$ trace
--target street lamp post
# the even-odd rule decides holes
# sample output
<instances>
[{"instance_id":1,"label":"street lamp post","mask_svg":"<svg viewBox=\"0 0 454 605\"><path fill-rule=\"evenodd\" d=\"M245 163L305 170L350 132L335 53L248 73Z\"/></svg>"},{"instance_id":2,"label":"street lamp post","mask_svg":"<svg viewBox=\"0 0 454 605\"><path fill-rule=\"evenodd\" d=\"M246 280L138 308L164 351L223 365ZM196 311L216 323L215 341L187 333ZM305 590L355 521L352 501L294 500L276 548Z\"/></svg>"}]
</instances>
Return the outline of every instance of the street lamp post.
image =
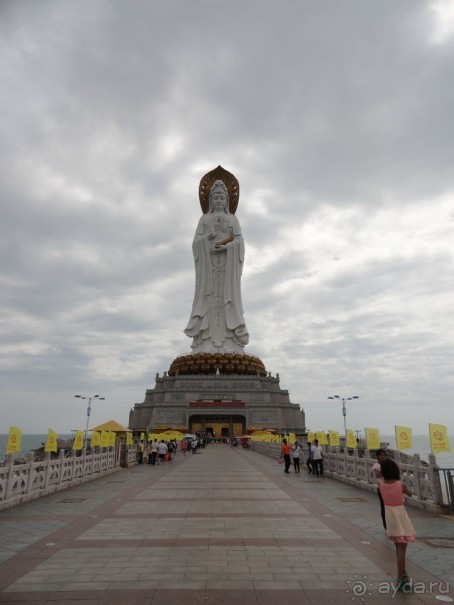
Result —
<instances>
[{"instance_id":1,"label":"street lamp post","mask_svg":"<svg viewBox=\"0 0 454 605\"><path fill-rule=\"evenodd\" d=\"M104 400L105 400L105 397L100 397L99 394L88 396L74 395L74 397L86 400L88 401L87 414L87 420L85 432L84 443L84 455L86 455L87 445L87 437L89 425L89 420L91 413L91 404L93 399Z\"/></svg>"},{"instance_id":2,"label":"street lamp post","mask_svg":"<svg viewBox=\"0 0 454 605\"><path fill-rule=\"evenodd\" d=\"M333 396L329 396L328 399L340 399L342 402L342 412L344 420L344 432L345 440L347 440L346 416L346 407L345 402L348 400L359 399L359 397L358 396L344 397L340 397L339 395L335 395Z\"/></svg>"}]
</instances>

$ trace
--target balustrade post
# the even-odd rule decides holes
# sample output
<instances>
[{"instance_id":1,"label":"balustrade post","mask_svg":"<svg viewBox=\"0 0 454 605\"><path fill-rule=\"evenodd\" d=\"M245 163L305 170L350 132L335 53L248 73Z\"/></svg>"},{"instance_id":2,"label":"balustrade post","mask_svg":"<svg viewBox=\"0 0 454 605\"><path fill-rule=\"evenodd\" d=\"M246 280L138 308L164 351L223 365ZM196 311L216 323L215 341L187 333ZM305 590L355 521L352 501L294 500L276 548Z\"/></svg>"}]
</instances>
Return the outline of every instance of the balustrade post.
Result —
<instances>
[{"instance_id":1,"label":"balustrade post","mask_svg":"<svg viewBox=\"0 0 454 605\"><path fill-rule=\"evenodd\" d=\"M45 452L44 455L44 462L46 465L46 470L45 477L44 488L47 489L49 484L51 473L51 452Z\"/></svg>"},{"instance_id":2,"label":"balustrade post","mask_svg":"<svg viewBox=\"0 0 454 605\"><path fill-rule=\"evenodd\" d=\"M429 453L428 457L429 465L429 475L431 483L432 483L434 503L437 504L443 504L443 496L441 484L439 467L437 464L436 457L433 453Z\"/></svg>"},{"instance_id":3,"label":"balustrade post","mask_svg":"<svg viewBox=\"0 0 454 605\"><path fill-rule=\"evenodd\" d=\"M82 477L85 477L87 474L88 476L89 460L89 456L92 454L87 454L87 449L85 449L82 454L83 458Z\"/></svg>"},{"instance_id":4,"label":"balustrade post","mask_svg":"<svg viewBox=\"0 0 454 605\"><path fill-rule=\"evenodd\" d=\"M76 473L77 454L77 451L73 451L72 454L72 461L71 476L70 481L74 480Z\"/></svg>"},{"instance_id":5,"label":"balustrade post","mask_svg":"<svg viewBox=\"0 0 454 605\"><path fill-rule=\"evenodd\" d=\"M14 459L12 454L7 454L5 461L5 466L9 466L8 476L7 477L7 483L5 495L5 500L8 500L11 496L12 491L14 483Z\"/></svg>"},{"instance_id":6,"label":"balustrade post","mask_svg":"<svg viewBox=\"0 0 454 605\"><path fill-rule=\"evenodd\" d=\"M354 449L353 450L353 467L354 477L355 481L358 481L358 468L359 452L357 448L356 448Z\"/></svg>"},{"instance_id":7,"label":"balustrade post","mask_svg":"<svg viewBox=\"0 0 454 605\"><path fill-rule=\"evenodd\" d=\"M415 494L418 499L422 499L422 491L420 481L420 469L424 469L419 454L413 454L413 460L414 464L409 467L412 469L414 480L413 482L415 490Z\"/></svg>"},{"instance_id":8,"label":"balustrade post","mask_svg":"<svg viewBox=\"0 0 454 605\"><path fill-rule=\"evenodd\" d=\"M59 480L59 484L63 483L64 477L64 467L65 455L66 451L62 448L59 453L60 474Z\"/></svg>"},{"instance_id":9,"label":"balustrade post","mask_svg":"<svg viewBox=\"0 0 454 605\"><path fill-rule=\"evenodd\" d=\"M28 479L26 492L28 495L31 491L33 486L33 480L37 473L36 472L33 468L34 460L34 452L30 451L25 456L26 460L27 460L26 464L28 465Z\"/></svg>"},{"instance_id":10,"label":"balustrade post","mask_svg":"<svg viewBox=\"0 0 454 605\"><path fill-rule=\"evenodd\" d=\"M341 447L337 446L333 448L334 463L334 467L336 474L339 474L339 468L340 452L340 448Z\"/></svg>"}]
</instances>

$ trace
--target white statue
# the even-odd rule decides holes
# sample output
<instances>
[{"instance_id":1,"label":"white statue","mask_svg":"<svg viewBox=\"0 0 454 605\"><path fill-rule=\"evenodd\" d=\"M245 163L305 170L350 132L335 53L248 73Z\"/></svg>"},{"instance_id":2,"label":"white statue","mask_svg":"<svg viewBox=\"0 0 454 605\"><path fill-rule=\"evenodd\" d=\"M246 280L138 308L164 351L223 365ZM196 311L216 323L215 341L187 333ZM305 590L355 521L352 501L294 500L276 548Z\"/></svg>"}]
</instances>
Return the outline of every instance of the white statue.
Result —
<instances>
[{"instance_id":1,"label":"white statue","mask_svg":"<svg viewBox=\"0 0 454 605\"><path fill-rule=\"evenodd\" d=\"M185 330L186 335L193 338L192 352L244 353L244 346L250 341L243 315L241 295L241 279L244 257L244 243L238 218L229 212L229 196L227 188L222 180L215 180L209 195L209 211L200 218L193 241L193 250L196 278L194 301L189 322Z\"/></svg>"}]
</instances>

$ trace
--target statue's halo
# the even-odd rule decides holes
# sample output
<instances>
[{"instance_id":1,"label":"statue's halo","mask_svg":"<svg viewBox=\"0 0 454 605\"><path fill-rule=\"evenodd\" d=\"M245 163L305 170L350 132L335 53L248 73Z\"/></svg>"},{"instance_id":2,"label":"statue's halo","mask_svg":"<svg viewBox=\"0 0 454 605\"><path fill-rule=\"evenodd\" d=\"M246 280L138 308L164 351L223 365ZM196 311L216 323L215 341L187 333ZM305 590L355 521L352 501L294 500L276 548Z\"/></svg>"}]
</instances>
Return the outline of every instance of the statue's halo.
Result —
<instances>
[{"instance_id":1,"label":"statue's halo","mask_svg":"<svg viewBox=\"0 0 454 605\"><path fill-rule=\"evenodd\" d=\"M203 214L209 213L209 195L213 185L216 180L222 180L226 186L229 194L229 211L231 214L235 214L239 200L239 183L235 176L219 165L218 167L204 175L200 181L199 190L199 198Z\"/></svg>"}]
</instances>

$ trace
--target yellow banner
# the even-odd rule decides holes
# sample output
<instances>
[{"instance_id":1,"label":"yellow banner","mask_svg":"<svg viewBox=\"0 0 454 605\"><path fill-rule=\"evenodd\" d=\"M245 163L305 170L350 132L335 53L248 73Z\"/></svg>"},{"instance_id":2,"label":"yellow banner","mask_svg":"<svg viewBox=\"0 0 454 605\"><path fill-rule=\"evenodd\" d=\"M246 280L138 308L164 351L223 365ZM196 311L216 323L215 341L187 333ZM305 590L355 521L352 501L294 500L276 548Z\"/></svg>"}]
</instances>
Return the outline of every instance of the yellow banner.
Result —
<instances>
[{"instance_id":1,"label":"yellow banner","mask_svg":"<svg viewBox=\"0 0 454 605\"><path fill-rule=\"evenodd\" d=\"M101 433L98 431L92 431L91 443L91 447L100 447L101 445Z\"/></svg>"},{"instance_id":2,"label":"yellow banner","mask_svg":"<svg viewBox=\"0 0 454 605\"><path fill-rule=\"evenodd\" d=\"M145 438L145 434L146 433L142 432L140 434L140 439L142 442Z\"/></svg>"},{"instance_id":3,"label":"yellow banner","mask_svg":"<svg viewBox=\"0 0 454 605\"><path fill-rule=\"evenodd\" d=\"M381 443L379 434L379 430L375 428L367 428L366 426L365 431L366 437L367 449L372 450L376 450L381 447Z\"/></svg>"},{"instance_id":4,"label":"yellow banner","mask_svg":"<svg viewBox=\"0 0 454 605\"><path fill-rule=\"evenodd\" d=\"M313 432L308 432L307 435L307 441L312 443L314 441L315 437L315 433Z\"/></svg>"},{"instance_id":5,"label":"yellow banner","mask_svg":"<svg viewBox=\"0 0 454 605\"><path fill-rule=\"evenodd\" d=\"M84 446L84 432L82 431L76 431L75 437L72 450L75 451L82 450Z\"/></svg>"},{"instance_id":6,"label":"yellow banner","mask_svg":"<svg viewBox=\"0 0 454 605\"><path fill-rule=\"evenodd\" d=\"M101 447L106 448L108 447L109 443L109 433L110 432L102 430L104 431L101 431Z\"/></svg>"},{"instance_id":7,"label":"yellow banner","mask_svg":"<svg viewBox=\"0 0 454 605\"><path fill-rule=\"evenodd\" d=\"M450 443L447 431L447 426L438 424L433 424L429 423L429 428L431 448L433 453L436 454L444 452L450 453L451 451Z\"/></svg>"},{"instance_id":8,"label":"yellow banner","mask_svg":"<svg viewBox=\"0 0 454 605\"><path fill-rule=\"evenodd\" d=\"M127 433L126 436L126 445L132 445L133 441L133 438L132 433ZM151 442L151 439L150 440Z\"/></svg>"},{"instance_id":9,"label":"yellow banner","mask_svg":"<svg viewBox=\"0 0 454 605\"><path fill-rule=\"evenodd\" d=\"M315 435L315 438L319 441L319 445L328 445L328 437L326 432L322 431L317 431Z\"/></svg>"},{"instance_id":10,"label":"yellow banner","mask_svg":"<svg viewBox=\"0 0 454 605\"><path fill-rule=\"evenodd\" d=\"M108 445L111 446L115 446L116 434L114 431L109 431L108 434Z\"/></svg>"},{"instance_id":11,"label":"yellow banner","mask_svg":"<svg viewBox=\"0 0 454 605\"><path fill-rule=\"evenodd\" d=\"M398 450L404 450L412 448L412 429L409 427L395 425L396 446Z\"/></svg>"},{"instance_id":12,"label":"yellow banner","mask_svg":"<svg viewBox=\"0 0 454 605\"><path fill-rule=\"evenodd\" d=\"M45 452L57 452L57 441L58 435L53 429L49 429L48 432L47 440L45 446Z\"/></svg>"},{"instance_id":13,"label":"yellow banner","mask_svg":"<svg viewBox=\"0 0 454 605\"><path fill-rule=\"evenodd\" d=\"M349 448L353 448L353 449L357 447L357 441L353 430L349 429L347 429L347 447Z\"/></svg>"},{"instance_id":14,"label":"yellow banner","mask_svg":"<svg viewBox=\"0 0 454 605\"><path fill-rule=\"evenodd\" d=\"M10 426L9 433L8 441L7 443L6 454L16 453L21 451L21 445L22 433L21 429L15 426Z\"/></svg>"},{"instance_id":15,"label":"yellow banner","mask_svg":"<svg viewBox=\"0 0 454 605\"><path fill-rule=\"evenodd\" d=\"M339 446L340 444L340 436L338 431L330 430L329 431L329 442L330 446Z\"/></svg>"}]
</instances>

